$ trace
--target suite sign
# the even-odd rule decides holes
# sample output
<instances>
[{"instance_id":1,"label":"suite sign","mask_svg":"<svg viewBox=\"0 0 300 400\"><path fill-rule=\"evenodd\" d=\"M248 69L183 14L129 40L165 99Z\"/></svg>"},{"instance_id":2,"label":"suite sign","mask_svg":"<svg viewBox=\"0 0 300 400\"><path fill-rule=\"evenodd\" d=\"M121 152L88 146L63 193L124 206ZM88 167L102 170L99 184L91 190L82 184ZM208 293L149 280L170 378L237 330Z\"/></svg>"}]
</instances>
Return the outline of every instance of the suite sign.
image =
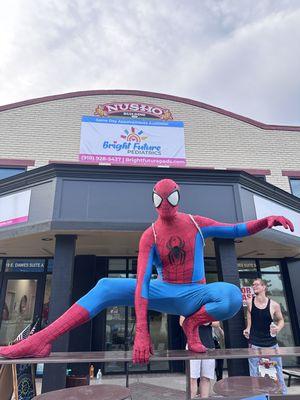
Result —
<instances>
[{"instance_id":1,"label":"suite sign","mask_svg":"<svg viewBox=\"0 0 300 400\"><path fill-rule=\"evenodd\" d=\"M173 118L171 111L169 109L154 105L142 103L128 102L116 102L112 103L107 103L102 105L98 105L94 111L94 115L98 117L115 117L138 118L146 118L166 120L172 120Z\"/></svg>"}]
</instances>

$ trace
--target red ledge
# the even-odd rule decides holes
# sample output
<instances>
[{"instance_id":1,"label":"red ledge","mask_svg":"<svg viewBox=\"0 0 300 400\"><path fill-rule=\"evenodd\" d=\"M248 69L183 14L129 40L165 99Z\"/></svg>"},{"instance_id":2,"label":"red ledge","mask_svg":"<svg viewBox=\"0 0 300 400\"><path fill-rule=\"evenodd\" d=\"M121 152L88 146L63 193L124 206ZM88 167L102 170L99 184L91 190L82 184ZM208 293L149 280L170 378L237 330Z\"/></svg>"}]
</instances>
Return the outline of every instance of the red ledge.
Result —
<instances>
[{"instance_id":1,"label":"red ledge","mask_svg":"<svg viewBox=\"0 0 300 400\"><path fill-rule=\"evenodd\" d=\"M30 166L34 166L35 164L35 160L19 159L1 159L0 157L0 166L21 166L25 167Z\"/></svg>"},{"instance_id":2,"label":"red ledge","mask_svg":"<svg viewBox=\"0 0 300 400\"><path fill-rule=\"evenodd\" d=\"M299 178L300 176L300 171L298 170L282 170L282 175L285 176Z\"/></svg>"},{"instance_id":3,"label":"red ledge","mask_svg":"<svg viewBox=\"0 0 300 400\"><path fill-rule=\"evenodd\" d=\"M227 170L238 171L243 171L248 173L252 175L263 175L261 176L271 175L271 171L268 169L262 169L242 168L226 168Z\"/></svg>"},{"instance_id":4,"label":"red ledge","mask_svg":"<svg viewBox=\"0 0 300 400\"><path fill-rule=\"evenodd\" d=\"M88 91L81 91L68 93L37 98L5 105L0 107L0 112L22 107L58 100L78 97L102 95L120 95L143 96L151 98L155 98L178 102L183 103L218 113L260 128L266 130L295 131L300 131L300 126L272 125L265 124L244 116L204 103L190 99L159 93L135 90L92 90Z\"/></svg>"}]
</instances>

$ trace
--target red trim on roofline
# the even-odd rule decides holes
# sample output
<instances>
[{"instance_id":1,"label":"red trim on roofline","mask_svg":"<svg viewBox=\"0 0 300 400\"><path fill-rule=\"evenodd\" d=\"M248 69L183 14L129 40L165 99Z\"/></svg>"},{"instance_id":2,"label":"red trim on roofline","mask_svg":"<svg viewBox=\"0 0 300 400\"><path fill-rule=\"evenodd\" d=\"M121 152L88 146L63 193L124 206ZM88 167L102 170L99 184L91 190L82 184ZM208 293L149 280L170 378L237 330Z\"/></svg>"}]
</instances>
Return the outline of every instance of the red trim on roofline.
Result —
<instances>
[{"instance_id":1,"label":"red trim on roofline","mask_svg":"<svg viewBox=\"0 0 300 400\"><path fill-rule=\"evenodd\" d=\"M218 113L249 124L265 130L297 131L300 131L300 126L273 125L265 124L244 116L204 103L194 100L166 94L135 90L90 90L88 91L81 91L62 94L49 96L27 100L6 105L0 106L0 112L26 106L34 105L46 102L71 98L88 96L105 95L120 95L143 96L151 98L155 98L178 102L201 108Z\"/></svg>"},{"instance_id":2,"label":"red trim on roofline","mask_svg":"<svg viewBox=\"0 0 300 400\"><path fill-rule=\"evenodd\" d=\"M21 159L1 159L0 157L0 166L23 166L21 167L34 166L35 164L35 160Z\"/></svg>"},{"instance_id":3,"label":"red trim on roofline","mask_svg":"<svg viewBox=\"0 0 300 400\"><path fill-rule=\"evenodd\" d=\"M284 176L299 178L300 176L300 170L282 170L282 175Z\"/></svg>"},{"instance_id":4,"label":"red trim on roofline","mask_svg":"<svg viewBox=\"0 0 300 400\"><path fill-rule=\"evenodd\" d=\"M269 169L264 169L246 168L226 168L226 170L239 171L243 171L253 175L263 175L261 176L271 175L271 170Z\"/></svg>"}]
</instances>

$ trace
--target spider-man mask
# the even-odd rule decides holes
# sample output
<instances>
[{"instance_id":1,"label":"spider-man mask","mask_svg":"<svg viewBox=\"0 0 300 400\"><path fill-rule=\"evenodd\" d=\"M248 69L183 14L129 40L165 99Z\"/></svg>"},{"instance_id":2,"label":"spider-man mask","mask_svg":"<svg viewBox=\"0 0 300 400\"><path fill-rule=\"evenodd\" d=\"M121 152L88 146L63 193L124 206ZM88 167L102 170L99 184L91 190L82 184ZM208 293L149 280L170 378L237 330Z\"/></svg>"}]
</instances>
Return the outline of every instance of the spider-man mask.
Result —
<instances>
[{"instance_id":1,"label":"spider-man mask","mask_svg":"<svg viewBox=\"0 0 300 400\"><path fill-rule=\"evenodd\" d=\"M178 205L180 197L179 192L179 186L173 180L167 179L163 179L156 184L153 190L153 202L159 215L163 218L170 218L175 216L178 210Z\"/></svg>"}]
</instances>

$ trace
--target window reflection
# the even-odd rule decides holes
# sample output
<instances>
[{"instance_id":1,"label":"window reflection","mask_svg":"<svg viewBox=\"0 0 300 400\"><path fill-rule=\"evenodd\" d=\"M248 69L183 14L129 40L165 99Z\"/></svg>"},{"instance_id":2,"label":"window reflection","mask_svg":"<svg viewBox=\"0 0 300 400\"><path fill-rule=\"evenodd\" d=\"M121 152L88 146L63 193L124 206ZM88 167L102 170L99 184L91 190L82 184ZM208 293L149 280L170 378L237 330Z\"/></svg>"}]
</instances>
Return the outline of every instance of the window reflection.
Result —
<instances>
[{"instance_id":1,"label":"window reflection","mask_svg":"<svg viewBox=\"0 0 300 400\"><path fill-rule=\"evenodd\" d=\"M161 351L168 349L168 331L167 314L149 310L150 333L154 350ZM169 364L166 360L165 362L151 362L150 367L151 370L160 370L169 369Z\"/></svg>"},{"instance_id":2,"label":"window reflection","mask_svg":"<svg viewBox=\"0 0 300 400\"><path fill-rule=\"evenodd\" d=\"M7 345L9 342L14 340L25 327L33 322L36 297L37 280L23 279L8 279L7 284L4 304L4 308L2 311L2 317L4 317L1 324L0 337L0 345Z\"/></svg>"},{"instance_id":3,"label":"window reflection","mask_svg":"<svg viewBox=\"0 0 300 400\"><path fill-rule=\"evenodd\" d=\"M205 271L208 272L217 272L217 267L216 260L214 259L206 259L204 260L205 266Z\"/></svg>"},{"instance_id":4,"label":"window reflection","mask_svg":"<svg viewBox=\"0 0 300 400\"><path fill-rule=\"evenodd\" d=\"M267 260L260 260L260 268L262 271L263 272L280 272L280 268L279 261L275 260L276 261L272 260L271 261Z\"/></svg>"},{"instance_id":5,"label":"window reflection","mask_svg":"<svg viewBox=\"0 0 300 400\"><path fill-rule=\"evenodd\" d=\"M106 314L106 331L105 350L132 350L134 342L136 318L135 317L135 311L133 307L112 307L107 309ZM154 349L157 351L168 349L168 331L167 314L162 313L149 310L148 314L149 318L149 328ZM136 279L137 258L128 259L124 258L111 258L109 261L109 272L108 276L111 278L131 278ZM145 372L149 370L169 370L169 362L162 362L156 363L151 362L150 365L128 363L129 372ZM124 372L124 363L115 363L105 363L105 372ZM151 279L157 279L156 269L154 274L152 274Z\"/></svg>"},{"instance_id":6,"label":"window reflection","mask_svg":"<svg viewBox=\"0 0 300 400\"><path fill-rule=\"evenodd\" d=\"M109 271L126 271L126 259L120 258L110 258L109 261Z\"/></svg>"},{"instance_id":7,"label":"window reflection","mask_svg":"<svg viewBox=\"0 0 300 400\"><path fill-rule=\"evenodd\" d=\"M218 277L217 273L206 273L205 275L206 279L206 283L209 283L218 282Z\"/></svg>"},{"instance_id":8,"label":"window reflection","mask_svg":"<svg viewBox=\"0 0 300 400\"><path fill-rule=\"evenodd\" d=\"M41 328L44 328L46 325L47 327L49 316L49 308L51 291L52 275L48 274L46 278L45 292L44 295L43 306L42 313Z\"/></svg>"},{"instance_id":9,"label":"window reflection","mask_svg":"<svg viewBox=\"0 0 300 400\"><path fill-rule=\"evenodd\" d=\"M113 307L108 307L106 311L106 329L105 350L110 351L116 351L125 350L125 307L119 306ZM124 363L120 362L110 362L105 365L105 372L124 372Z\"/></svg>"},{"instance_id":10,"label":"window reflection","mask_svg":"<svg viewBox=\"0 0 300 400\"><path fill-rule=\"evenodd\" d=\"M290 316L288 310L287 304L283 287L282 278L281 274L262 274L262 279L266 280L267 286L267 296L278 303L280 305L283 316L285 321L285 325L283 329L279 333L277 338L280 346L294 346L294 342L290 320Z\"/></svg>"},{"instance_id":11,"label":"window reflection","mask_svg":"<svg viewBox=\"0 0 300 400\"><path fill-rule=\"evenodd\" d=\"M135 309L132 307L128 307L128 323L127 344L127 349L132 351L133 347L135 334L135 326L136 322L135 313ZM129 363L128 367L130 372L144 372L148 370L148 369L147 365L143 364L137 364ZM134 277L136 276L132 276L130 277Z\"/></svg>"}]
</instances>

